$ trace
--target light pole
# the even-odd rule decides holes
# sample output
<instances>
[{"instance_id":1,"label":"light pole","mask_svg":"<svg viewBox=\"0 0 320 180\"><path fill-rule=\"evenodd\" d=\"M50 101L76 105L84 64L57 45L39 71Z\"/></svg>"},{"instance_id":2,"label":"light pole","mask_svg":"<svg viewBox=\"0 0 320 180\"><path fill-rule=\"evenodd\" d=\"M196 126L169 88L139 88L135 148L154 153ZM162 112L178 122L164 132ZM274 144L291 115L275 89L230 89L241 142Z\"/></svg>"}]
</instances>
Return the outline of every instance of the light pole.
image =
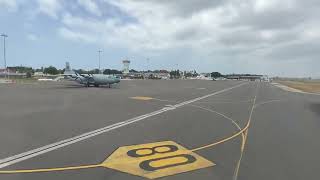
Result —
<instances>
[{"instance_id":1,"label":"light pole","mask_svg":"<svg viewBox=\"0 0 320 180\"><path fill-rule=\"evenodd\" d=\"M176 76L178 76L178 64L174 64L176 65ZM180 73L180 72L179 71L179 73Z\"/></svg>"},{"instance_id":2,"label":"light pole","mask_svg":"<svg viewBox=\"0 0 320 180\"><path fill-rule=\"evenodd\" d=\"M9 36L5 34L1 34L2 38L3 36L4 50L4 59L5 73L5 78L7 78L8 72L7 71L6 56L6 38Z\"/></svg>"},{"instance_id":3,"label":"light pole","mask_svg":"<svg viewBox=\"0 0 320 180\"><path fill-rule=\"evenodd\" d=\"M100 50L98 51L99 55L99 74L101 74L101 68L100 70L101 66L101 52L103 51Z\"/></svg>"}]
</instances>

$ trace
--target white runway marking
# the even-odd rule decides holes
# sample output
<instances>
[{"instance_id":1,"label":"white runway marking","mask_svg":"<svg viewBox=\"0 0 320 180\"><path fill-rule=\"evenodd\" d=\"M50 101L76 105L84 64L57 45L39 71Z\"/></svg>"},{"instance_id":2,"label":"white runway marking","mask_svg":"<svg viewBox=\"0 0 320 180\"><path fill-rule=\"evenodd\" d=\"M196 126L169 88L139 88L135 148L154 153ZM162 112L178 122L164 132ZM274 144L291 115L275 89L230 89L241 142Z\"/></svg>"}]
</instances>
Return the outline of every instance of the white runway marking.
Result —
<instances>
[{"instance_id":1,"label":"white runway marking","mask_svg":"<svg viewBox=\"0 0 320 180\"><path fill-rule=\"evenodd\" d=\"M233 89L244 85L249 83L242 83L235 86L218 91L207 95L190 100L173 105L170 107L163 108L159 110L143 115L124 121L95 130L72 138L67 139L51 144L32 150L19 154L0 160L0 168L3 168L20 162L52 151L72 144L82 141L109 131L128 125L145 119L163 113L167 111L170 111L175 109L189 104L209 97L220 94L224 92L229 91Z\"/></svg>"}]
</instances>

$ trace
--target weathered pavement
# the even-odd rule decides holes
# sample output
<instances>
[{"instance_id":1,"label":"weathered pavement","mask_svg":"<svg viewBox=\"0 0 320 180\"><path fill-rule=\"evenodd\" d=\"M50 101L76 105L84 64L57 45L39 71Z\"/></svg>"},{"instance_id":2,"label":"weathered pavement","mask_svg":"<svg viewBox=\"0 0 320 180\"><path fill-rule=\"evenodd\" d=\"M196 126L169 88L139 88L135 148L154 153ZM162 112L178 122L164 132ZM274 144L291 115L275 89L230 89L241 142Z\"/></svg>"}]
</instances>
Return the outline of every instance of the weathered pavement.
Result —
<instances>
[{"instance_id":1,"label":"weathered pavement","mask_svg":"<svg viewBox=\"0 0 320 180\"><path fill-rule=\"evenodd\" d=\"M0 138L1 147L0 154L0 162L1 170L30 169L72 166L101 163L119 147L164 141L173 141L188 149L194 149L217 141L227 137L238 131L237 124L240 128L245 127L248 120L254 97L257 96L256 102L246 144L238 173L235 174L240 156L241 136L213 147L200 150L194 153L217 165L164 177L163 179L235 179L289 179L318 179L320 142L319 120L320 112L320 96L301 94L284 91L267 83L234 81L177 81L123 81L120 86L112 89L104 88L84 88L72 85L51 84L43 85L0 85L0 111L1 115ZM22 174L0 174L0 180L39 179L143 179L146 178L106 168L97 168L69 171ZM141 117L135 122L123 125L88 138L84 138L78 141L29 158L18 157L18 161L6 166L4 160L9 157L26 152L31 152L35 149L124 121L129 120L136 117ZM160 110L159 114L151 114ZM200 96L205 98L197 100ZM163 113L163 108L168 108Z\"/></svg>"}]
</instances>

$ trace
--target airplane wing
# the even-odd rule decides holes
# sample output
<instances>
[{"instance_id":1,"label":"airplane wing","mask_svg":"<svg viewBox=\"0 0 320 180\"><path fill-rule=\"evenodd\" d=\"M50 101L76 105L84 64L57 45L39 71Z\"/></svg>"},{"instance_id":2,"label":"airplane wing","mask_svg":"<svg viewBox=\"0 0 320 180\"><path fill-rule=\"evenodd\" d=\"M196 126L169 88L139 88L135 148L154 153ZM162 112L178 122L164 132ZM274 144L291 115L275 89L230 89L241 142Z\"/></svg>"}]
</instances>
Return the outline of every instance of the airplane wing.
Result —
<instances>
[{"instance_id":1,"label":"airplane wing","mask_svg":"<svg viewBox=\"0 0 320 180\"><path fill-rule=\"evenodd\" d=\"M93 77L93 75L91 74L76 74L78 75L86 78Z\"/></svg>"}]
</instances>

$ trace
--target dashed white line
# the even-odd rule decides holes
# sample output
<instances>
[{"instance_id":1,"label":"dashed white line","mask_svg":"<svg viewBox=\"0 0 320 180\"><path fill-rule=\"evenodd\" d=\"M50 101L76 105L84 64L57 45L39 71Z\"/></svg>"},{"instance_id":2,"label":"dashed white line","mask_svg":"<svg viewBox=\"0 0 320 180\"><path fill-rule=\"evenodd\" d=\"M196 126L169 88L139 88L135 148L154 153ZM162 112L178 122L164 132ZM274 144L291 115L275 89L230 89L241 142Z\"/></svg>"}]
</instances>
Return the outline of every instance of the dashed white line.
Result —
<instances>
[{"instance_id":1,"label":"dashed white line","mask_svg":"<svg viewBox=\"0 0 320 180\"><path fill-rule=\"evenodd\" d=\"M85 133L75 137L67 139L51 144L35 149L19 154L0 160L0 168L3 168L20 162L29 159L46 153L75 143L82 141L109 131L128 125L145 119L149 117L155 116L164 112L173 110L191 103L225 92L244 85L249 83L242 83L235 86L218 91L207 95L190 100L168 107L163 108L159 110L143 115L124 121L107 126L90 132Z\"/></svg>"}]
</instances>

